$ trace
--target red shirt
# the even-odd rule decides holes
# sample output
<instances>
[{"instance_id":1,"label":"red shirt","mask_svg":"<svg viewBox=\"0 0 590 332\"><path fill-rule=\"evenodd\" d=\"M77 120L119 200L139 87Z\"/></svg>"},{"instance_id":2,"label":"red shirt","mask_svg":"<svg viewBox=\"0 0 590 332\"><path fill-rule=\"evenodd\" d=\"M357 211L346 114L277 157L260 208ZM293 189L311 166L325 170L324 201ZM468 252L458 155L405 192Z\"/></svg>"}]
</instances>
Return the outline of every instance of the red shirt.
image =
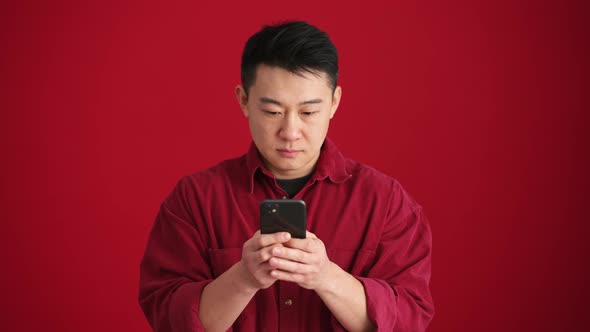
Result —
<instances>
[{"instance_id":1,"label":"red shirt","mask_svg":"<svg viewBox=\"0 0 590 332\"><path fill-rule=\"evenodd\" d=\"M307 228L324 242L330 260L354 276L363 284L366 295L368 315L380 331L424 331L433 316L433 305L428 285L431 272L431 232L421 207L406 193L398 182L372 168L344 157L330 140L326 138L315 172L300 192L293 198L305 200L307 207ZM241 259L242 246L259 228L259 204L263 199L282 198L286 195L263 164L253 143L248 153L242 157L225 161L211 168L183 178L163 203L153 226L140 268L139 302L152 328L158 332L179 331L204 331L198 316L201 292L205 286ZM313 290L306 290L293 283L277 281L272 286L257 293L234 323L232 331L321 331L344 330Z\"/></svg>"}]
</instances>

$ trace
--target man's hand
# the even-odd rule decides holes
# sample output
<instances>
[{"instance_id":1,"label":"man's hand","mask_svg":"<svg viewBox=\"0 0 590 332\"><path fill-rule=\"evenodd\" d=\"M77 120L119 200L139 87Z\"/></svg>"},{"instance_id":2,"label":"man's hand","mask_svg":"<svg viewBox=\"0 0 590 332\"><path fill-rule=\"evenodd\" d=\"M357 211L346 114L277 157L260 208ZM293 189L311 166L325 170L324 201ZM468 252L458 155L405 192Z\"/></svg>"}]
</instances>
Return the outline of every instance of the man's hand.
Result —
<instances>
[{"instance_id":1,"label":"man's hand","mask_svg":"<svg viewBox=\"0 0 590 332\"><path fill-rule=\"evenodd\" d=\"M270 274L274 268L269 264L269 260L272 256L271 252L276 248L282 248L284 243L291 239L290 234L286 232L282 232L271 234L261 234L259 230L247 241L243 245L241 265L244 270L243 274L246 279L247 287L253 290L264 289L270 287L277 279Z\"/></svg>"},{"instance_id":2,"label":"man's hand","mask_svg":"<svg viewBox=\"0 0 590 332\"><path fill-rule=\"evenodd\" d=\"M294 282L300 286L307 289L320 290L328 287L332 268L332 262L328 259L324 243L314 234L308 231L305 239L292 239L284 243L284 246L273 246L271 251L272 257L268 260L270 268L270 277L275 279Z\"/></svg>"}]
</instances>

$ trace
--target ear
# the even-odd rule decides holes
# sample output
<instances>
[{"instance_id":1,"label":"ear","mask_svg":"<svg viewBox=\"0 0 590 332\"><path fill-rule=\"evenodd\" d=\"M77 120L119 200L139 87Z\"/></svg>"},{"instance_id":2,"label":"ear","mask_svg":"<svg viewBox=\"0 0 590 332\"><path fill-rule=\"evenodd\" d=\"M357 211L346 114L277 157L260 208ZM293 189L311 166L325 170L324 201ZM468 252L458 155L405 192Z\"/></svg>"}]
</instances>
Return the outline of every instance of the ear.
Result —
<instances>
[{"instance_id":1,"label":"ear","mask_svg":"<svg viewBox=\"0 0 590 332\"><path fill-rule=\"evenodd\" d=\"M235 89L235 93L239 104L242 110L244 115L247 117L249 116L249 113L247 105L248 103L248 97L242 85L237 85Z\"/></svg>"},{"instance_id":2,"label":"ear","mask_svg":"<svg viewBox=\"0 0 590 332\"><path fill-rule=\"evenodd\" d=\"M330 119L332 119L338 108L341 98L342 94L342 90L340 86L337 86L334 91L332 98L332 106L330 114Z\"/></svg>"}]
</instances>

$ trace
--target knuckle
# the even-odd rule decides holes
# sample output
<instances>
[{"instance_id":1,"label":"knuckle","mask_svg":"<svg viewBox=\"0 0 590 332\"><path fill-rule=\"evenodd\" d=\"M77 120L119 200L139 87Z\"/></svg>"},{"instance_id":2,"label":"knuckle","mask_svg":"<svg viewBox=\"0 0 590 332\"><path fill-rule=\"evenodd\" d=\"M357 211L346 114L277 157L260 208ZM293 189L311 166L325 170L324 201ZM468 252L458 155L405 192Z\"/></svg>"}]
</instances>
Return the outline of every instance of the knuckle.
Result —
<instances>
[{"instance_id":1,"label":"knuckle","mask_svg":"<svg viewBox=\"0 0 590 332\"><path fill-rule=\"evenodd\" d=\"M306 256L305 252L300 251L296 253L296 260L300 261L304 261L305 260L307 255Z\"/></svg>"},{"instance_id":2,"label":"knuckle","mask_svg":"<svg viewBox=\"0 0 590 332\"><path fill-rule=\"evenodd\" d=\"M318 239L317 239L313 241L316 243L314 244L318 247L316 248L325 248L325 246L323 242L324 241L322 241Z\"/></svg>"},{"instance_id":3,"label":"knuckle","mask_svg":"<svg viewBox=\"0 0 590 332\"><path fill-rule=\"evenodd\" d=\"M267 260L268 259L268 255L266 251L262 250L255 255L258 257L256 257L258 261L263 262Z\"/></svg>"},{"instance_id":4,"label":"knuckle","mask_svg":"<svg viewBox=\"0 0 590 332\"><path fill-rule=\"evenodd\" d=\"M310 259L311 263L310 265L314 267L315 268L321 263L321 259L320 259L316 256L312 256L314 257Z\"/></svg>"},{"instance_id":5,"label":"knuckle","mask_svg":"<svg viewBox=\"0 0 590 332\"><path fill-rule=\"evenodd\" d=\"M316 265L314 265L311 269L310 273L314 275L320 274L319 273L319 267Z\"/></svg>"}]
</instances>

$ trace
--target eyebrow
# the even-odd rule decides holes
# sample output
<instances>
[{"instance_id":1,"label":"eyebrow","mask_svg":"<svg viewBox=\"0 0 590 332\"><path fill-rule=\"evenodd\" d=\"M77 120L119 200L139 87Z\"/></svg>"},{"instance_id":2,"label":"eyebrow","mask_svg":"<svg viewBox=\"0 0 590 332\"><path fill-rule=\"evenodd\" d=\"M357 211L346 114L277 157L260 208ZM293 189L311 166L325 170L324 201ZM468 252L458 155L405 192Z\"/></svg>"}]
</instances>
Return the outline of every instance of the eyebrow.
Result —
<instances>
[{"instance_id":1,"label":"eyebrow","mask_svg":"<svg viewBox=\"0 0 590 332\"><path fill-rule=\"evenodd\" d=\"M278 101L268 97L263 97L259 98L259 100L261 103L278 105L278 106L282 106L282 104ZM310 100L308 100L300 103L299 105L318 104L323 102L322 99L318 98Z\"/></svg>"}]
</instances>

